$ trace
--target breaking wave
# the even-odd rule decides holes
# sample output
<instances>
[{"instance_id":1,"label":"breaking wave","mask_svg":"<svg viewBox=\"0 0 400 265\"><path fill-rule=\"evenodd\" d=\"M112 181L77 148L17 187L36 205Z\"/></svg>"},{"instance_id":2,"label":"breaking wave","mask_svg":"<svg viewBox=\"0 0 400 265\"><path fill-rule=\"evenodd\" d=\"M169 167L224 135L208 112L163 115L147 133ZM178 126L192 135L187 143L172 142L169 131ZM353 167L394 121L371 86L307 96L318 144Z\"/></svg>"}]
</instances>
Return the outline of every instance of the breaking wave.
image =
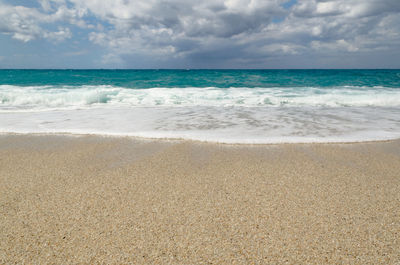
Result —
<instances>
[{"instance_id":1,"label":"breaking wave","mask_svg":"<svg viewBox=\"0 0 400 265\"><path fill-rule=\"evenodd\" d=\"M170 107L189 106L206 106L223 107L227 106L240 107L280 107L284 106L291 107L298 107L307 106L316 107L320 106L325 107L400 107L400 89L377 87L355 87L349 86L324 88L314 87L302 87L284 88L280 87L256 88L239 87L227 88L205 87L165 88L136 89L102 85L98 86L80 86L76 87L68 86L61 87L51 86L24 86L0 85L0 111L59 109L89 108L98 106L105 107L139 107L166 106Z\"/></svg>"}]
</instances>

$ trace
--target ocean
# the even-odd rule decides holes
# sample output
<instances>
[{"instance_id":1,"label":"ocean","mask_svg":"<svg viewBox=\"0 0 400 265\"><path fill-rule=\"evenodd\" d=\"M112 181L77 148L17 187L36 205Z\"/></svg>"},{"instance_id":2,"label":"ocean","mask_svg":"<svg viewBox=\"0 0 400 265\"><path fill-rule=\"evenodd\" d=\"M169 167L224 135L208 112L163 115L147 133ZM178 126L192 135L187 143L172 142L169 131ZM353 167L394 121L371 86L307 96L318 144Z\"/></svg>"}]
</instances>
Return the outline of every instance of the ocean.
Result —
<instances>
[{"instance_id":1,"label":"ocean","mask_svg":"<svg viewBox=\"0 0 400 265\"><path fill-rule=\"evenodd\" d=\"M171 139L187 139L213 142L262 144L266 143L349 142L383 140L400 138L400 70L0 70L0 133L54 133L111 135Z\"/></svg>"}]
</instances>

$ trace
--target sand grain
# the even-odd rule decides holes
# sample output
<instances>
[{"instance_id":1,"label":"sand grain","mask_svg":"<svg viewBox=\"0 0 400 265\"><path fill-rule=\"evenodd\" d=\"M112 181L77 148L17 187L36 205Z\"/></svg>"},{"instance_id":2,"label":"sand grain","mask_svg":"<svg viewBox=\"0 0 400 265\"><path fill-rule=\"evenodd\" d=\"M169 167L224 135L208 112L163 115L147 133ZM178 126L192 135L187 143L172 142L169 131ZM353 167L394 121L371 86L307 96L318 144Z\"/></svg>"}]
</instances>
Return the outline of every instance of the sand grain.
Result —
<instances>
[{"instance_id":1,"label":"sand grain","mask_svg":"<svg viewBox=\"0 0 400 265\"><path fill-rule=\"evenodd\" d=\"M324 144L253 146L236 146L182 142L137 141L126 138L43 136L9 136L0 136L0 263L59 264L95 263L112 264L385 264L400 264L400 141L352 144Z\"/></svg>"}]
</instances>

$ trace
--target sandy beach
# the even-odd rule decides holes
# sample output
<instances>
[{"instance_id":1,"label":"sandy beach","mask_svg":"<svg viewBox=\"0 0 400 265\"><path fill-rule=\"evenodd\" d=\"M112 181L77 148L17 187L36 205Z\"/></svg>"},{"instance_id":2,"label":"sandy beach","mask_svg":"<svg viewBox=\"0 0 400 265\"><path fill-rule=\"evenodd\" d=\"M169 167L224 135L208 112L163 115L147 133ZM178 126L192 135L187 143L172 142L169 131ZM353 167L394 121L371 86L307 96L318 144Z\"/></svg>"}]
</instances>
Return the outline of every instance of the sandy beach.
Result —
<instances>
[{"instance_id":1,"label":"sandy beach","mask_svg":"<svg viewBox=\"0 0 400 265\"><path fill-rule=\"evenodd\" d=\"M1 135L0 140L0 264L7 264L400 264L400 141L345 144L226 145L184 141L160 141L92 136L28 135Z\"/></svg>"}]
</instances>

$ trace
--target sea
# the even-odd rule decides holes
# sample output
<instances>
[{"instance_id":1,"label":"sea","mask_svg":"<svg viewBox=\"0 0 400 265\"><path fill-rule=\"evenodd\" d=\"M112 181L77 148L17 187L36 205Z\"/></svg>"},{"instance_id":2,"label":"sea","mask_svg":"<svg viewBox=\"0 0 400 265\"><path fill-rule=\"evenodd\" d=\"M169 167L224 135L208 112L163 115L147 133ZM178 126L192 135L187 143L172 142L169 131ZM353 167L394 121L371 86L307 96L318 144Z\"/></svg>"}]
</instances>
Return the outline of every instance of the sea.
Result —
<instances>
[{"instance_id":1,"label":"sea","mask_svg":"<svg viewBox=\"0 0 400 265\"><path fill-rule=\"evenodd\" d=\"M90 134L114 136L126 136L155 139L186 139L220 143L247 144L372 141L400 138L400 70L188 70L0 70L0 133L27 133Z\"/></svg>"}]
</instances>

